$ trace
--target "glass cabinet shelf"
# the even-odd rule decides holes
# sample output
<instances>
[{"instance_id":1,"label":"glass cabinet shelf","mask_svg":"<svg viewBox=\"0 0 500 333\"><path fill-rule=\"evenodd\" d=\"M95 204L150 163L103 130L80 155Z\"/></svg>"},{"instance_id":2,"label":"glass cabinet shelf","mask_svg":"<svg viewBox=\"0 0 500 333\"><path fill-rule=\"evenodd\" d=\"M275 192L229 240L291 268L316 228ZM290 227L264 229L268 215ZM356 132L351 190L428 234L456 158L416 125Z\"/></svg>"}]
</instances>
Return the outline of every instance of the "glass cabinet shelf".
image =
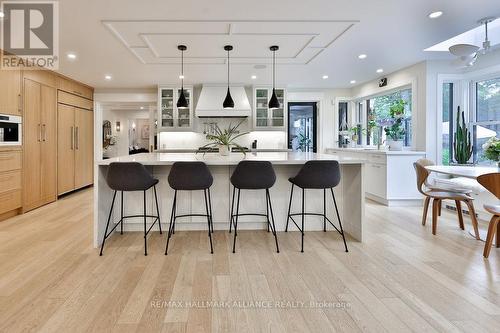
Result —
<instances>
[{"instance_id":1,"label":"glass cabinet shelf","mask_svg":"<svg viewBox=\"0 0 500 333\"><path fill-rule=\"evenodd\" d=\"M254 109L253 107L254 128L260 130L284 130L286 123L286 108L285 89L278 88L275 90L281 107L277 109L269 109L268 106L269 100L272 94L272 87L255 87L254 90Z\"/></svg>"}]
</instances>

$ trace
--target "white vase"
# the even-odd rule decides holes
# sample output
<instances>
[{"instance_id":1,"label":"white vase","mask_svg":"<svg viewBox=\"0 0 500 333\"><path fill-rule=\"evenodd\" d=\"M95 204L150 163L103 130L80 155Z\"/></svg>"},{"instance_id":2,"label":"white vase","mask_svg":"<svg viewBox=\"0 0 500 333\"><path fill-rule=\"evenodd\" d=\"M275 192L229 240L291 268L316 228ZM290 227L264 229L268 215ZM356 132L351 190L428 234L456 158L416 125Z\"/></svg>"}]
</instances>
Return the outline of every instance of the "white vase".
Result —
<instances>
[{"instance_id":1,"label":"white vase","mask_svg":"<svg viewBox=\"0 0 500 333\"><path fill-rule=\"evenodd\" d=\"M219 152L219 154L222 156L228 156L229 154L229 147L225 145L220 145L218 146Z\"/></svg>"},{"instance_id":2,"label":"white vase","mask_svg":"<svg viewBox=\"0 0 500 333\"><path fill-rule=\"evenodd\" d=\"M403 149L403 141L401 140L396 140L398 141L392 140L387 140L387 143L389 147L390 152L391 151L402 151Z\"/></svg>"}]
</instances>

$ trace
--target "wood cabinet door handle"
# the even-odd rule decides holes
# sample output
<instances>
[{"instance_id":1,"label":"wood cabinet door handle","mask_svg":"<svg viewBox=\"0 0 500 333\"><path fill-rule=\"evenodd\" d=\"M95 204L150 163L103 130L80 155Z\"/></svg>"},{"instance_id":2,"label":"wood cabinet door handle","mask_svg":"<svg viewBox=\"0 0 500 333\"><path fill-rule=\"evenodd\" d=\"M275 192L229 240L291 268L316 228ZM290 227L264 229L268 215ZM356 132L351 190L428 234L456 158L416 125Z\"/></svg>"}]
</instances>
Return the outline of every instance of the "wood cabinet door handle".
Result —
<instances>
[{"instance_id":1,"label":"wood cabinet door handle","mask_svg":"<svg viewBox=\"0 0 500 333\"><path fill-rule=\"evenodd\" d=\"M71 126L71 148L69 149L73 150L74 148L74 128L75 127Z\"/></svg>"},{"instance_id":2,"label":"wood cabinet door handle","mask_svg":"<svg viewBox=\"0 0 500 333\"><path fill-rule=\"evenodd\" d=\"M43 133L42 137L43 139L41 140L45 142L46 140L46 124L43 124L42 127L42 135Z\"/></svg>"},{"instance_id":3,"label":"wood cabinet door handle","mask_svg":"<svg viewBox=\"0 0 500 333\"><path fill-rule=\"evenodd\" d=\"M74 149L79 150L79 129L78 125L75 129L75 139L76 143L75 146L76 148Z\"/></svg>"},{"instance_id":4,"label":"wood cabinet door handle","mask_svg":"<svg viewBox=\"0 0 500 333\"><path fill-rule=\"evenodd\" d=\"M41 135L42 137L41 130L41 124L36 125L38 126L38 142L41 142Z\"/></svg>"},{"instance_id":5,"label":"wood cabinet door handle","mask_svg":"<svg viewBox=\"0 0 500 333\"><path fill-rule=\"evenodd\" d=\"M21 112L22 110L22 98L21 94L18 94L18 111Z\"/></svg>"}]
</instances>

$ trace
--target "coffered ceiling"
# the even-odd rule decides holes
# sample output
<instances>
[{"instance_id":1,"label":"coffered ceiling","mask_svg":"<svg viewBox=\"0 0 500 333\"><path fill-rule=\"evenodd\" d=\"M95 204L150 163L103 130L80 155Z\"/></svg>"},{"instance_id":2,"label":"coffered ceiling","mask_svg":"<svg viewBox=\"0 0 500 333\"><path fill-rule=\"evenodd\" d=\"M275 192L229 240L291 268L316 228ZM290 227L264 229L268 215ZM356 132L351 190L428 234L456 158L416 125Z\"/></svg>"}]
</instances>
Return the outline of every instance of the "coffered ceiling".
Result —
<instances>
[{"instance_id":1,"label":"coffered ceiling","mask_svg":"<svg viewBox=\"0 0 500 333\"><path fill-rule=\"evenodd\" d=\"M307 0L209 0L147 0L59 0L60 72L98 88L152 88L159 84L178 84L180 70L178 44L187 44L185 74L185 84L224 83L227 78L225 44L233 44L234 50L231 54L231 83L263 85L272 83L270 46L274 44L281 46L277 56L277 82L279 86L306 88L349 88L351 80L362 83L426 59L454 59L445 53L422 51L427 48L477 26L477 19L486 16L500 16L499 0ZM440 9L444 14L439 19L429 19L427 14ZM76 60L65 57L68 52L76 53ZM358 59L358 54L368 54L365 60ZM375 73L378 68L383 68L384 73Z\"/></svg>"},{"instance_id":2,"label":"coffered ceiling","mask_svg":"<svg viewBox=\"0 0 500 333\"><path fill-rule=\"evenodd\" d=\"M284 64L306 65L313 61L322 51L332 46L335 41L344 34L354 25L357 21L262 21L258 20L250 21L184 21L175 20L171 21L103 21L103 23L113 34L126 47L144 64L179 64L179 52L176 47L181 43L189 46L184 56L186 64L220 65L226 63L227 57L224 45L231 44L234 48L231 54L232 64L248 65L263 64L270 64L271 54L268 48L272 45L279 45L279 63Z\"/></svg>"}]
</instances>

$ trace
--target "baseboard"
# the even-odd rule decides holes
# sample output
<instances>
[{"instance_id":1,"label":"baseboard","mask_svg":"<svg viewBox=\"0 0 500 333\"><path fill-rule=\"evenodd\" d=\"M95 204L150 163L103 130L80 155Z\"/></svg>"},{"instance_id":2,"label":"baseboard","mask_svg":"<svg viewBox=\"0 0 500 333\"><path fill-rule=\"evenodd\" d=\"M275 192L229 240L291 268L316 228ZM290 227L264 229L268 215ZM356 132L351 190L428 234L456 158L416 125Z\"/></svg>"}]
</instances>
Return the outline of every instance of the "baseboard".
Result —
<instances>
[{"instance_id":1,"label":"baseboard","mask_svg":"<svg viewBox=\"0 0 500 333\"><path fill-rule=\"evenodd\" d=\"M21 214L21 209L19 208L17 209L16 209L0 214L0 222L6 220L10 218Z\"/></svg>"},{"instance_id":2,"label":"baseboard","mask_svg":"<svg viewBox=\"0 0 500 333\"><path fill-rule=\"evenodd\" d=\"M386 199L370 193L365 193L366 198L389 207L418 207L422 206L423 202L422 199L418 198L410 199Z\"/></svg>"}]
</instances>

